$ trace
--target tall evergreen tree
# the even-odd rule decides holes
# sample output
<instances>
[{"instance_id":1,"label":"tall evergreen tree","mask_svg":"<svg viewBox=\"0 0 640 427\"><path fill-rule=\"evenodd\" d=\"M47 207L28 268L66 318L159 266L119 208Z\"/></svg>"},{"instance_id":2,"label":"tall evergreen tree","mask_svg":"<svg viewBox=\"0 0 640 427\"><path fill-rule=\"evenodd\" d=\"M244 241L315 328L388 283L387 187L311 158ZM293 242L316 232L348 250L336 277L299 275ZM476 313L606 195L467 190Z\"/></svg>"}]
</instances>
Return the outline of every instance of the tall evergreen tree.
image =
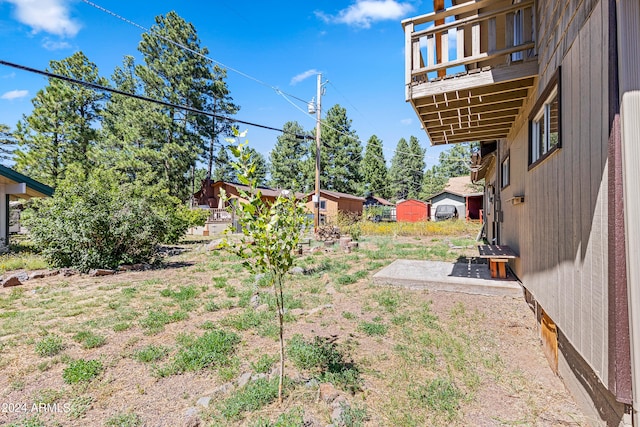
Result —
<instances>
[{"instance_id":1,"label":"tall evergreen tree","mask_svg":"<svg viewBox=\"0 0 640 427\"><path fill-rule=\"evenodd\" d=\"M353 194L358 193L361 188L361 178L360 165L362 158L362 147L355 131L351 129L351 120L347 117L345 109L336 104L328 110L322 126L321 135L322 144L321 151L321 165L320 182L323 189ZM313 173L315 165L315 144L311 144L311 155L307 163L314 166L308 168L307 177L309 183L314 183Z\"/></svg>"},{"instance_id":2,"label":"tall evergreen tree","mask_svg":"<svg viewBox=\"0 0 640 427\"><path fill-rule=\"evenodd\" d=\"M0 161L4 162L13 158L13 154L15 150L15 146L16 142L15 138L7 125L0 123Z\"/></svg>"},{"instance_id":3,"label":"tall evergreen tree","mask_svg":"<svg viewBox=\"0 0 640 427\"><path fill-rule=\"evenodd\" d=\"M408 198L409 192L409 167L408 162L409 150L409 146L407 142L403 137L398 142L398 143L391 161L391 166L389 170L389 183L391 191L391 198L395 200L405 199Z\"/></svg>"},{"instance_id":4,"label":"tall evergreen tree","mask_svg":"<svg viewBox=\"0 0 640 427\"><path fill-rule=\"evenodd\" d=\"M227 75L226 70L215 64L211 71L210 80L205 83L203 94L204 98L204 110L211 112L216 115L220 115L228 117L239 112L239 106L234 104L226 80ZM203 153L203 159L207 165L207 175L212 176L215 159L215 151L214 147L218 142L220 136L232 136L233 121L218 118L200 115L198 118L198 127L201 137L205 139L205 149Z\"/></svg>"},{"instance_id":5,"label":"tall evergreen tree","mask_svg":"<svg viewBox=\"0 0 640 427\"><path fill-rule=\"evenodd\" d=\"M422 187L424 171L426 166L424 157L425 155L426 149L422 148L418 140L415 136L411 136L409 142L409 153L406 159L407 163L408 191L407 198L418 198Z\"/></svg>"},{"instance_id":6,"label":"tall evergreen tree","mask_svg":"<svg viewBox=\"0 0 640 427\"><path fill-rule=\"evenodd\" d=\"M268 171L267 164L265 157L253 147L249 147L247 150L249 154L250 163L255 166L254 177L258 186L264 186L266 183L266 179Z\"/></svg>"},{"instance_id":7,"label":"tall evergreen tree","mask_svg":"<svg viewBox=\"0 0 640 427\"><path fill-rule=\"evenodd\" d=\"M237 174L232 164L227 148L223 145L219 147L218 155L214 159L214 164L213 181L220 181L235 182L237 179Z\"/></svg>"},{"instance_id":8,"label":"tall evergreen tree","mask_svg":"<svg viewBox=\"0 0 640 427\"><path fill-rule=\"evenodd\" d=\"M149 125L162 117L162 109L157 105L119 94L113 94L106 105L103 116L103 130L104 136L98 153L99 157L98 163L109 169L113 169L121 173L130 181L140 181L145 184L158 183L158 171L162 170L163 164L162 141L156 141ZM116 67L112 76L112 81L116 89L127 93L143 95L143 83L135 73L135 65L133 57L125 56L121 67Z\"/></svg>"},{"instance_id":9,"label":"tall evergreen tree","mask_svg":"<svg viewBox=\"0 0 640 427\"><path fill-rule=\"evenodd\" d=\"M158 16L149 33L144 33L139 45L145 64L136 66L136 73L142 81L145 94L150 97L177 105L202 109L205 104L204 94L208 85L213 79L209 65L205 57L209 50L201 46L195 27L174 12L170 12L165 16ZM196 115L178 108L168 107L162 109L162 113L148 119L149 126L147 132L155 140L161 143L160 151L163 159L159 178L163 180L170 193L183 199L188 197L189 187L188 183L190 170L204 151L203 143L197 133L198 124ZM169 42L169 40L189 48L190 52Z\"/></svg>"},{"instance_id":10,"label":"tall evergreen tree","mask_svg":"<svg viewBox=\"0 0 640 427\"><path fill-rule=\"evenodd\" d=\"M449 178L466 175L470 173L470 168L469 166L472 149L476 144L455 144L447 150L440 153L438 163L425 172L421 192L421 197L426 199L442 191L446 185Z\"/></svg>"},{"instance_id":11,"label":"tall evergreen tree","mask_svg":"<svg viewBox=\"0 0 640 427\"><path fill-rule=\"evenodd\" d=\"M98 139L98 124L105 95L83 86L56 79L50 77L48 86L38 92L32 102L34 107L31 114L18 123L15 135L21 148L17 151L16 168L45 183L55 186L58 179L62 178L67 167L74 165L87 172L93 167L92 151ZM64 60L50 62L50 70L54 73L101 85L106 85L106 79L100 77L97 66L93 63L81 52L77 52Z\"/></svg>"},{"instance_id":12,"label":"tall evergreen tree","mask_svg":"<svg viewBox=\"0 0 640 427\"><path fill-rule=\"evenodd\" d=\"M277 188L290 189L294 191L301 191L304 189L305 177L305 164L309 155L309 142L296 136L305 134L301 125L294 121L285 123L283 127L284 131L282 135L278 136L276 144L269 156L270 168L270 185Z\"/></svg>"},{"instance_id":13,"label":"tall evergreen tree","mask_svg":"<svg viewBox=\"0 0 640 427\"><path fill-rule=\"evenodd\" d=\"M362 164L362 172L364 191L386 198L390 195L387 173L388 173L382 147L382 142L375 134L368 139Z\"/></svg>"}]
</instances>

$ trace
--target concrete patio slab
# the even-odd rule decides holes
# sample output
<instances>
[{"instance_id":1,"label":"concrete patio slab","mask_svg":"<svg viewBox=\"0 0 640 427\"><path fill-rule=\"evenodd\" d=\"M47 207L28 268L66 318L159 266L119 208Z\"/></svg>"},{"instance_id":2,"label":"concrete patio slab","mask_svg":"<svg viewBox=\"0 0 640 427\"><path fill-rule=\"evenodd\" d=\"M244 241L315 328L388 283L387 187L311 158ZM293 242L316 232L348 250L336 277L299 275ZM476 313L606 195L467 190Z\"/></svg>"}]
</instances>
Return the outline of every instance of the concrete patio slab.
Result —
<instances>
[{"instance_id":1,"label":"concrete patio slab","mask_svg":"<svg viewBox=\"0 0 640 427\"><path fill-rule=\"evenodd\" d=\"M448 262L413 260L396 260L373 276L373 283L380 285L394 285L416 290L425 289L439 291L459 292L471 294L503 296L518 298L522 297L523 289L511 274L505 279L491 279L488 265L476 263L470 259L453 263Z\"/></svg>"}]
</instances>

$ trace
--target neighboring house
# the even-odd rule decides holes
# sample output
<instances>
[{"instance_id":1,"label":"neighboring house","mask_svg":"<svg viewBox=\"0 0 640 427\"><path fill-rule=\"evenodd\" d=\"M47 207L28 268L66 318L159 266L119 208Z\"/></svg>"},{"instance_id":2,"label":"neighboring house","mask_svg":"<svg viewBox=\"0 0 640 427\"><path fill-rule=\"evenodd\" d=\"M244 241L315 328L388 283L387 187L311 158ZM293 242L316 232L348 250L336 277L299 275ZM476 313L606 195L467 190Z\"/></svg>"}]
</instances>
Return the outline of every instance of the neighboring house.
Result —
<instances>
[{"instance_id":1,"label":"neighboring house","mask_svg":"<svg viewBox=\"0 0 640 427\"><path fill-rule=\"evenodd\" d=\"M54 190L50 187L32 179L7 167L0 165L0 251L7 251L9 246L10 224L10 214L9 210L10 202L19 199L29 199L33 197L52 197Z\"/></svg>"},{"instance_id":2,"label":"neighboring house","mask_svg":"<svg viewBox=\"0 0 640 427\"><path fill-rule=\"evenodd\" d=\"M469 176L464 176L460 177L451 177L442 191L430 198L431 210L431 220L435 220L434 214L438 205L451 205L455 206L458 213L458 218L469 220L482 220L481 211L483 208L484 193L477 190L477 186L472 183Z\"/></svg>"},{"instance_id":3,"label":"neighboring house","mask_svg":"<svg viewBox=\"0 0 640 427\"><path fill-rule=\"evenodd\" d=\"M320 190L319 214L320 224L336 222L339 211L347 215L361 216L363 211L364 198L344 193L326 190ZM315 215L316 207L313 199L316 193L311 193L306 196L306 206L311 215Z\"/></svg>"},{"instance_id":4,"label":"neighboring house","mask_svg":"<svg viewBox=\"0 0 640 427\"><path fill-rule=\"evenodd\" d=\"M376 196L372 195L370 195L365 198L363 205L364 207L375 206L393 206L393 203L381 197Z\"/></svg>"},{"instance_id":5,"label":"neighboring house","mask_svg":"<svg viewBox=\"0 0 640 427\"><path fill-rule=\"evenodd\" d=\"M206 209L210 209L210 215L207 225L190 230L192 234L198 234L208 235L216 231L220 231L227 227L229 223L234 222L233 209L229 209L230 204L247 202L242 196L240 191L249 192L250 188L245 185L231 182L219 181L212 182L206 179L202 181L200 190L194 194L194 198L200 208ZM272 202L281 194L287 191L265 187L258 187L263 201ZM295 193L296 198L301 199L305 196L301 193ZM228 200L226 203L221 195L223 190Z\"/></svg>"},{"instance_id":6,"label":"neighboring house","mask_svg":"<svg viewBox=\"0 0 640 427\"><path fill-rule=\"evenodd\" d=\"M401 200L396 205L396 220L399 222L416 222L429 220L430 214L430 206L428 203L415 199Z\"/></svg>"},{"instance_id":7,"label":"neighboring house","mask_svg":"<svg viewBox=\"0 0 640 427\"><path fill-rule=\"evenodd\" d=\"M473 162L474 179L485 178L485 222L488 241L510 246L520 256L509 264L525 288L525 296L540 323L542 343L552 368L556 371L594 424L640 426L640 193L640 2L636 0L513 0L452 1L453 5L445 10L443 0L434 0L435 12L405 20L406 99L411 103L433 145L475 141L481 142L481 157Z\"/></svg>"}]
</instances>

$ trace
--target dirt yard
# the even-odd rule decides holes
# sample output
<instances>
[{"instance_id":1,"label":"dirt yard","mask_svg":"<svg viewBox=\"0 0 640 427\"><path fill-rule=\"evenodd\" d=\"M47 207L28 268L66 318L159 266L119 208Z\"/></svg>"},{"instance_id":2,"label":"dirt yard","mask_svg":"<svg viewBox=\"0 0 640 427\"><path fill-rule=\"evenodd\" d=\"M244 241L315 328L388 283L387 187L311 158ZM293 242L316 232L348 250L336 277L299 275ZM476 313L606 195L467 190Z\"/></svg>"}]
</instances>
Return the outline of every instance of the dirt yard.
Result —
<instances>
[{"instance_id":1,"label":"dirt yard","mask_svg":"<svg viewBox=\"0 0 640 427\"><path fill-rule=\"evenodd\" d=\"M473 238L430 237L414 238L362 237L359 248L347 254L336 245L299 256L296 273L288 276L285 291L287 359L284 403L276 402L279 352L275 304L266 278L251 276L234 255L206 248L207 241L190 241L171 251L162 268L98 277L61 275L26 281L22 286L0 289L0 405L0 424L18 426L212 426L235 425L260 426L325 426L329 424L352 426L406 426L445 425L476 426L528 425L551 426L586 425L586 421L558 378L550 370L540 348L534 315L522 299L410 290L371 285L371 275L397 258L447 260L474 255Z\"/></svg>"}]
</instances>

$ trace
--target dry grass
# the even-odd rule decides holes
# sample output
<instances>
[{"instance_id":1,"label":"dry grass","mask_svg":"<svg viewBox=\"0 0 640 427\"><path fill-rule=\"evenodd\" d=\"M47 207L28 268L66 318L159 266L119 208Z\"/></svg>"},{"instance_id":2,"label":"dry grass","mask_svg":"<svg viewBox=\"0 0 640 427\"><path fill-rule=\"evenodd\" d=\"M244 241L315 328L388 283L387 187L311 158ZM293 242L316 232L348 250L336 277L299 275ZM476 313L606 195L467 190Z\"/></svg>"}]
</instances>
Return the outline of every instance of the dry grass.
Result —
<instances>
[{"instance_id":1,"label":"dry grass","mask_svg":"<svg viewBox=\"0 0 640 427\"><path fill-rule=\"evenodd\" d=\"M333 378L342 386L353 408L344 415L352 422L368 426L481 425L533 425L543 418L549 424L579 425L582 418L557 378L552 375L538 346L533 316L522 300L379 287L371 284L371 275L397 258L451 260L476 253L471 247L477 228L451 221L441 227L463 227L456 235L450 228L435 235L418 234L413 237L364 236L359 249L348 255L333 247L327 252L303 255L296 261L308 274L291 276L285 286L287 343L298 333L309 342L317 337L331 340L342 361L354 369L347 378L301 370L291 360L287 362L287 396L282 407L273 402L273 385L267 380L217 396L208 409L200 408L201 425L268 425L280 418L282 425L299 425L301 418L329 425L332 408L317 399L317 385L304 385L304 377ZM203 252L202 243L192 240L184 244L185 253L167 259L166 268L99 278L84 276L46 278L28 282L20 288L0 290L0 380L1 402L24 403L29 409L36 400L59 404L61 412L5 412L2 422L23 425L102 426L125 420L133 425L184 425L186 409L195 406L199 397L212 395L212 390L246 372L265 373L277 365L278 351L276 316L268 281L250 276L235 256L220 252ZM81 361L98 360L102 368L95 378L73 384L64 383L63 372ZM78 335L103 337L100 347L87 346ZM254 311L251 299L255 293L267 311Z\"/></svg>"}]
</instances>

